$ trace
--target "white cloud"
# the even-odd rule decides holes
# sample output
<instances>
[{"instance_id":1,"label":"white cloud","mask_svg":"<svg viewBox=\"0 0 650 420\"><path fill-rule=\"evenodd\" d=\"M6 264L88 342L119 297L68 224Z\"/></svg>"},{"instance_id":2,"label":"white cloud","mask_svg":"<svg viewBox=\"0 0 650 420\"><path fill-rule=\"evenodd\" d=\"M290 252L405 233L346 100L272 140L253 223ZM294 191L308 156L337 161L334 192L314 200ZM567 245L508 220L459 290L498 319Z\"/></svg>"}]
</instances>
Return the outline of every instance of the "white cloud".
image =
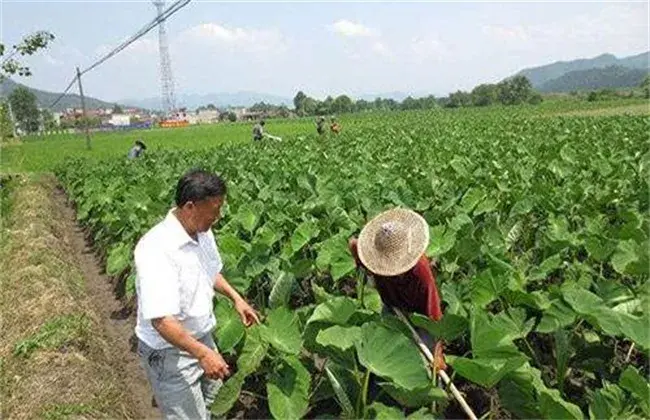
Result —
<instances>
[{"instance_id":1,"label":"white cloud","mask_svg":"<svg viewBox=\"0 0 650 420\"><path fill-rule=\"evenodd\" d=\"M243 52L274 52L285 51L288 47L288 42L279 30L274 29L236 28L231 28L215 23L205 23L193 27L183 32L175 42L181 44L185 41L188 41L214 47L224 47Z\"/></svg>"},{"instance_id":2,"label":"white cloud","mask_svg":"<svg viewBox=\"0 0 650 420\"><path fill-rule=\"evenodd\" d=\"M431 36L418 36L411 39L410 48L413 55L418 59L439 58L447 53L447 49L441 41L435 37Z\"/></svg>"},{"instance_id":3,"label":"white cloud","mask_svg":"<svg viewBox=\"0 0 650 420\"><path fill-rule=\"evenodd\" d=\"M500 41L527 41L530 37L528 32L529 30L523 27L518 25L514 26L492 25L485 25L483 28L483 32L487 35L491 36L495 38Z\"/></svg>"},{"instance_id":4,"label":"white cloud","mask_svg":"<svg viewBox=\"0 0 650 420\"><path fill-rule=\"evenodd\" d=\"M377 31L373 29L358 23L343 19L341 19L330 25L328 27L331 31L343 36L348 37L369 37L377 35Z\"/></svg>"}]
</instances>

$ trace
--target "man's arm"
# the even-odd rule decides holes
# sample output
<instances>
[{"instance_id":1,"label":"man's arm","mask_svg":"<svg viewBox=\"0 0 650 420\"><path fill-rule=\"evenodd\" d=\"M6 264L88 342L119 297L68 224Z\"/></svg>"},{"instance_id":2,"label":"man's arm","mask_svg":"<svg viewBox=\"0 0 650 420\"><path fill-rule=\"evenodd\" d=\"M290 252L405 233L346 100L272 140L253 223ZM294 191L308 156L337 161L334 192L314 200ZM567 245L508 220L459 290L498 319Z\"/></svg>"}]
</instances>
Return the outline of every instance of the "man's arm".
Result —
<instances>
[{"instance_id":1,"label":"man's arm","mask_svg":"<svg viewBox=\"0 0 650 420\"><path fill-rule=\"evenodd\" d=\"M427 295L427 314L433 321L439 321L442 317L441 302L436 282L436 278L431 269L428 258L423 255L415 266L415 273L423 285L426 285Z\"/></svg>"},{"instance_id":2,"label":"man's arm","mask_svg":"<svg viewBox=\"0 0 650 420\"><path fill-rule=\"evenodd\" d=\"M229 367L221 355L215 350L210 348L191 336L175 317L171 316L166 316L161 318L156 318L151 320L152 325L164 339L174 346L187 352L198 360L200 365L203 369L208 377L214 379L222 379L230 375Z\"/></svg>"}]
</instances>

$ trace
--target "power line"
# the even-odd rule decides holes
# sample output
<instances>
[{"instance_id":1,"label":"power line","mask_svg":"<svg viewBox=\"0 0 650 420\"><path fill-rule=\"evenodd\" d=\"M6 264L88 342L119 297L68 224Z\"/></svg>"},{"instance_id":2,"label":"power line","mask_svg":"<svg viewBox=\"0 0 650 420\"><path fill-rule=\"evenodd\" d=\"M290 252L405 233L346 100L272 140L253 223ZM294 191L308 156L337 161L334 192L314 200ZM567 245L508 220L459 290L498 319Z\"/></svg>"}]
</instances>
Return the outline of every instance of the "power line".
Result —
<instances>
[{"instance_id":1,"label":"power line","mask_svg":"<svg viewBox=\"0 0 650 420\"><path fill-rule=\"evenodd\" d=\"M73 77L66 89L56 99L48 108L53 108L62 99L71 88L80 76L91 71L103 63L123 50L131 44L145 35L176 12L191 2L191 0L177 0L177 1L128 39L119 45L94 63Z\"/></svg>"}]
</instances>

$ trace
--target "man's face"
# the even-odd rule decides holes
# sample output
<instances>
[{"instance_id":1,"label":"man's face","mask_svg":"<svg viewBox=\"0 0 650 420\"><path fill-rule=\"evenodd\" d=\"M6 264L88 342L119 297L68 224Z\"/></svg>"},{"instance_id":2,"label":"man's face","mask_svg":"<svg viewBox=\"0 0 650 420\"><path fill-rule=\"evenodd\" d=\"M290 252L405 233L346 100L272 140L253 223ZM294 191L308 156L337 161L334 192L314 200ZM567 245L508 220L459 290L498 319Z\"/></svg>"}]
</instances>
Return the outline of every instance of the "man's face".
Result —
<instances>
[{"instance_id":1,"label":"man's face","mask_svg":"<svg viewBox=\"0 0 650 420\"><path fill-rule=\"evenodd\" d=\"M192 221L194 226L198 232L207 232L212 226L221 216L221 208L224 201L224 197L209 197L209 198L196 202L187 203L186 205L191 206L189 208Z\"/></svg>"}]
</instances>

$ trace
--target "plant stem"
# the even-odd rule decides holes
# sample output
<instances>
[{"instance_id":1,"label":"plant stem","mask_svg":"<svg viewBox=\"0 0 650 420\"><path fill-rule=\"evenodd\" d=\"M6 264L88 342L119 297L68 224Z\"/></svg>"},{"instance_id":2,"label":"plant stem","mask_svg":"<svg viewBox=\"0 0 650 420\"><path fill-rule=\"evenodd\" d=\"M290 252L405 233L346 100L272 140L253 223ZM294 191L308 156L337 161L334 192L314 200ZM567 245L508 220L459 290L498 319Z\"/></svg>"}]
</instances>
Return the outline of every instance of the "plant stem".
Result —
<instances>
[{"instance_id":1,"label":"plant stem","mask_svg":"<svg viewBox=\"0 0 650 420\"><path fill-rule=\"evenodd\" d=\"M366 373L362 390L362 403L363 409L362 414L362 418L367 418L367 396L369 384L370 374L370 373L369 369Z\"/></svg>"}]
</instances>

